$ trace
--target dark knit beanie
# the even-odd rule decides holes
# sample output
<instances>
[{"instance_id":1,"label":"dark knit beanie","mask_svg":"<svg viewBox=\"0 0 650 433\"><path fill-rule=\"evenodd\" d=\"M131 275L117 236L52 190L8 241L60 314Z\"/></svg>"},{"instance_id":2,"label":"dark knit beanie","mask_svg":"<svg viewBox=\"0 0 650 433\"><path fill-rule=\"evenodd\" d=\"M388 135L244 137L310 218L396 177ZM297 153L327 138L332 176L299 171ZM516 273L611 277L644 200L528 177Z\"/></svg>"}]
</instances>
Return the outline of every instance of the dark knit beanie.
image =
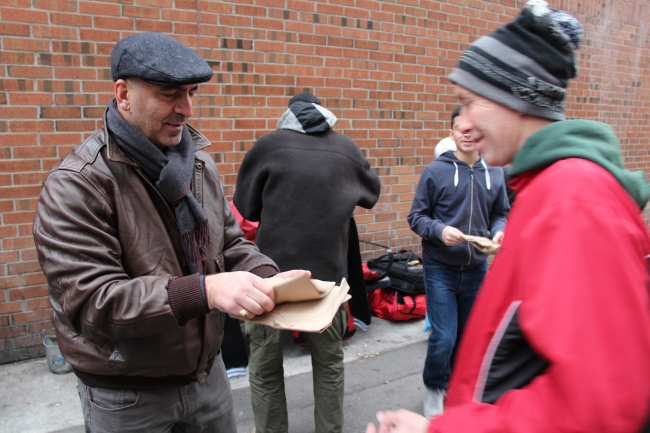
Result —
<instances>
[{"instance_id":1,"label":"dark knit beanie","mask_svg":"<svg viewBox=\"0 0 650 433\"><path fill-rule=\"evenodd\" d=\"M312 94L308 92L303 92L299 94L292 97L289 102L288 106L291 106L294 102L303 101L301 102L314 103L320 105L322 105L320 101L317 97Z\"/></svg>"},{"instance_id":2,"label":"dark knit beanie","mask_svg":"<svg viewBox=\"0 0 650 433\"><path fill-rule=\"evenodd\" d=\"M564 101L568 80L577 77L577 68L575 64L574 51L578 49L582 40L582 25L572 16L564 12L549 8L544 0L529 0L526 6L514 21L486 36L479 39L463 53L457 66L448 77L454 83L490 100L519 112L542 118L553 120L565 120Z\"/></svg>"}]
</instances>

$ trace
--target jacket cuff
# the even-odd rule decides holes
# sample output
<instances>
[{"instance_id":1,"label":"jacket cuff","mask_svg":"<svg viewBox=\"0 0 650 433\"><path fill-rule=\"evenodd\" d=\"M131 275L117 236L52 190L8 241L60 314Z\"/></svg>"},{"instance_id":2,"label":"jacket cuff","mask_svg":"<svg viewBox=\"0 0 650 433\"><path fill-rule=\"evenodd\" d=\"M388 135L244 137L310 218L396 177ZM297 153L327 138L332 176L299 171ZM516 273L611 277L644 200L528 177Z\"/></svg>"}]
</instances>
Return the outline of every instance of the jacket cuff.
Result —
<instances>
[{"instance_id":1,"label":"jacket cuff","mask_svg":"<svg viewBox=\"0 0 650 433\"><path fill-rule=\"evenodd\" d=\"M168 295L172 311L180 326L184 326L191 319L205 315L209 312L205 298L205 296L202 292L204 275L195 274L189 276L172 279L168 285Z\"/></svg>"},{"instance_id":2,"label":"jacket cuff","mask_svg":"<svg viewBox=\"0 0 650 433\"><path fill-rule=\"evenodd\" d=\"M261 277L262 278L266 278L271 277L279 273L277 269L272 266L268 265L262 265L251 270L250 272L257 276Z\"/></svg>"}]
</instances>

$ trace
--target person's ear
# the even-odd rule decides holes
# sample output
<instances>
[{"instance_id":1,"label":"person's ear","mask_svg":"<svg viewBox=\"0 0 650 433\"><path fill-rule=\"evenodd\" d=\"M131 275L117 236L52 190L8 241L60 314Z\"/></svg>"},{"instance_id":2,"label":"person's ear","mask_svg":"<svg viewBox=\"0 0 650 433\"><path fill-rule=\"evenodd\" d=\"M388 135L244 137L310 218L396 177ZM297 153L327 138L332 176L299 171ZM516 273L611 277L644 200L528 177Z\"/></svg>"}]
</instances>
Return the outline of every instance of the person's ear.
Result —
<instances>
[{"instance_id":1,"label":"person's ear","mask_svg":"<svg viewBox=\"0 0 650 433\"><path fill-rule=\"evenodd\" d=\"M129 84L126 80L122 79L118 79L114 85L115 97L118 109L124 112L128 112L130 109L130 103L129 99L130 93Z\"/></svg>"}]
</instances>

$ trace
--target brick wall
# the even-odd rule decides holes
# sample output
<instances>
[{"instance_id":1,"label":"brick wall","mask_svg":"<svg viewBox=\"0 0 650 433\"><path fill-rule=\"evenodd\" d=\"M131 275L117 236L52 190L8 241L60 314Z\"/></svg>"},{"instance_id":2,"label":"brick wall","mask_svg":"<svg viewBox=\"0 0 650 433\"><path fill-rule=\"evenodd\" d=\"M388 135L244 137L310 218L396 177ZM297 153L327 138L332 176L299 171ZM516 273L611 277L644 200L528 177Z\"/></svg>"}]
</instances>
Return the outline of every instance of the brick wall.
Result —
<instances>
[{"instance_id":1,"label":"brick wall","mask_svg":"<svg viewBox=\"0 0 650 433\"><path fill-rule=\"evenodd\" d=\"M112 94L109 63L110 52L116 40L138 30L167 32L195 49L214 67L216 79L201 87L193 121L212 142L211 150L231 196L240 162L257 137L273 129L290 96L306 90L315 93L340 119L335 129L354 138L382 177L382 196L374 211L357 213L361 238L397 247L419 249L419 242L405 221L422 167L433 160L433 146L447 134L449 113L456 103L445 77L469 42L512 19L524 2L519 0L242 0L238 1L136 0L83 1L71 0L0 0L0 363L42 355L42 335L52 331L45 279L40 271L31 234L31 224L41 184L49 168L100 125L100 117ZM579 54L580 78L570 85L569 116L610 122L621 139L625 164L630 168L649 170L650 160L648 143L650 102L648 22L650 18L648 0L550 0L551 6L572 12L585 24L586 41Z\"/></svg>"}]
</instances>

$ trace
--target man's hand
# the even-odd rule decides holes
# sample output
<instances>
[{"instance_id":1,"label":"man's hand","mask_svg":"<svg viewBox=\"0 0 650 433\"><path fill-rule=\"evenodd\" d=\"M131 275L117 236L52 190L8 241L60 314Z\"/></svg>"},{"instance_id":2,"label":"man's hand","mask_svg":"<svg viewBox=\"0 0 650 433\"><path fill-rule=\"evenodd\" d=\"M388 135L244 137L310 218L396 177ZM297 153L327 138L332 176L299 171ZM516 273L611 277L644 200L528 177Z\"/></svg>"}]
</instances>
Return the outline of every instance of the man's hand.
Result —
<instances>
[{"instance_id":1,"label":"man's hand","mask_svg":"<svg viewBox=\"0 0 650 433\"><path fill-rule=\"evenodd\" d=\"M421 415L402 409L401 410L382 412L377 413L377 418L380 424L378 432L373 423L369 423L365 433L426 433L428 429L430 421Z\"/></svg>"},{"instance_id":2,"label":"man's hand","mask_svg":"<svg viewBox=\"0 0 650 433\"><path fill-rule=\"evenodd\" d=\"M449 246L453 246L458 244L464 241L463 234L461 231L454 227L450 226L446 226L443 230L442 235L442 240L445 245Z\"/></svg>"},{"instance_id":3,"label":"man's hand","mask_svg":"<svg viewBox=\"0 0 650 433\"><path fill-rule=\"evenodd\" d=\"M504 237L504 232L500 231L499 231L494 235L492 240L497 244L501 245Z\"/></svg>"},{"instance_id":4,"label":"man's hand","mask_svg":"<svg viewBox=\"0 0 650 433\"><path fill-rule=\"evenodd\" d=\"M274 308L274 291L271 285L259 277L248 272L239 271L222 273L206 276L205 281L206 298L210 309L216 308L230 315L250 319L255 316L270 311Z\"/></svg>"},{"instance_id":5,"label":"man's hand","mask_svg":"<svg viewBox=\"0 0 650 433\"><path fill-rule=\"evenodd\" d=\"M291 278L300 275L303 273L306 273L308 277L311 277L311 272L306 270L289 270L291 271L287 271L279 273L273 276L273 277L284 278L282 279Z\"/></svg>"}]
</instances>

